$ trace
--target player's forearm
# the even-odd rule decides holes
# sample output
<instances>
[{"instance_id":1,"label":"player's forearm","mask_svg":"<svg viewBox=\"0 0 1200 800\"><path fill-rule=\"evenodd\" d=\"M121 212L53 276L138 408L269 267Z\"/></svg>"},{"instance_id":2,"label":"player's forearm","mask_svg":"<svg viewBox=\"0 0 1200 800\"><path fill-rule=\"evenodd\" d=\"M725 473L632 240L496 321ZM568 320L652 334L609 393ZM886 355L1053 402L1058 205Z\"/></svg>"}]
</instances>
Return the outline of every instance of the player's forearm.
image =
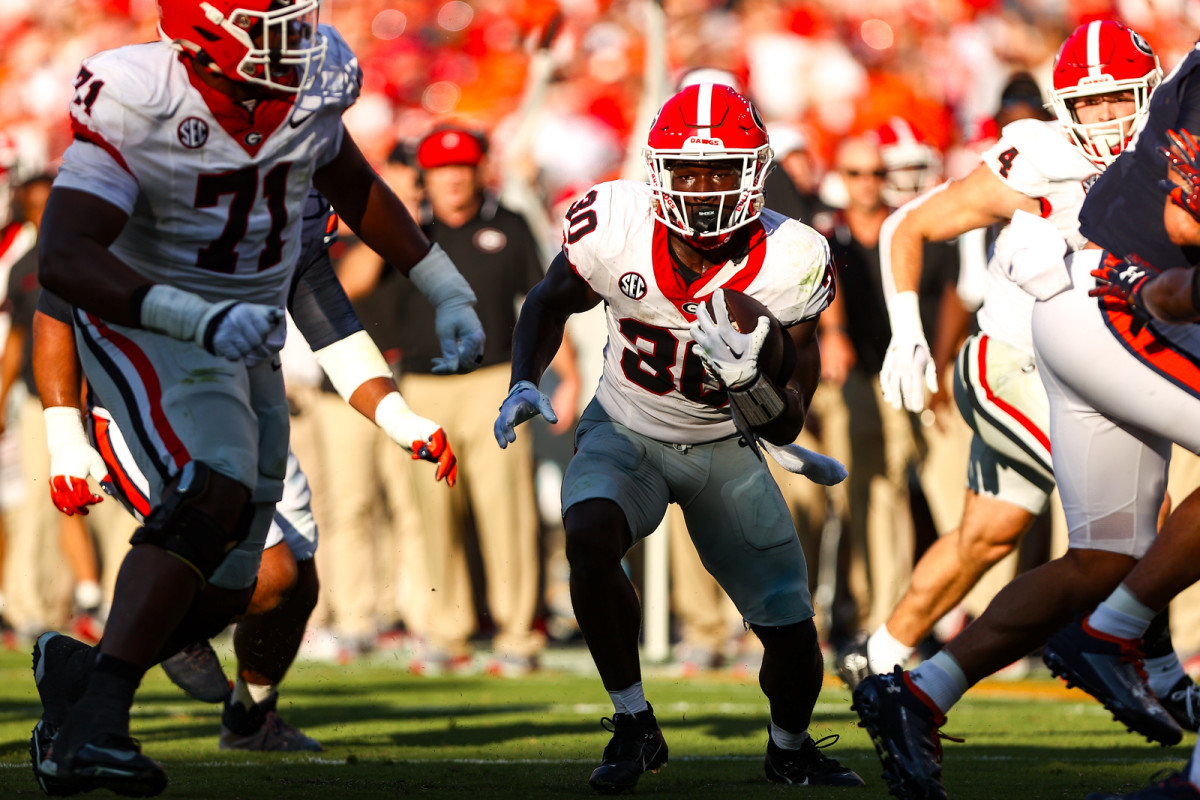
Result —
<instances>
[{"instance_id":1,"label":"player's forearm","mask_svg":"<svg viewBox=\"0 0 1200 800\"><path fill-rule=\"evenodd\" d=\"M78 407L80 401L82 378L75 345L73 326L37 311L34 317L33 327L32 365L36 388L43 407L65 406Z\"/></svg>"},{"instance_id":2,"label":"player's forearm","mask_svg":"<svg viewBox=\"0 0 1200 800\"><path fill-rule=\"evenodd\" d=\"M514 330L510 387L525 379L536 386L560 349L564 338L567 316L553 312L540 301L535 288L526 298Z\"/></svg>"},{"instance_id":3,"label":"player's forearm","mask_svg":"<svg viewBox=\"0 0 1200 800\"><path fill-rule=\"evenodd\" d=\"M1200 268L1178 268L1167 270L1146 284L1142 292L1142 299L1153 316L1163 321L1175 323L1193 322L1200 319L1200 286L1197 282L1200 278Z\"/></svg>"}]
</instances>

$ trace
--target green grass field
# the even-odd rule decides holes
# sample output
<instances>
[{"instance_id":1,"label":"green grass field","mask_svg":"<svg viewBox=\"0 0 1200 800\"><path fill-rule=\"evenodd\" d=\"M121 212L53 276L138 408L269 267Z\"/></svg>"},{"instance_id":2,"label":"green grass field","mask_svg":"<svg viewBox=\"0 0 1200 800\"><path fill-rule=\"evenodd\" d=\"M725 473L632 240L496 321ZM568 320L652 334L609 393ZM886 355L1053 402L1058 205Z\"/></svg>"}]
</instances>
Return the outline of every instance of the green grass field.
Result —
<instances>
[{"instance_id":1,"label":"green grass field","mask_svg":"<svg viewBox=\"0 0 1200 800\"><path fill-rule=\"evenodd\" d=\"M279 708L286 718L326 744L327 752L315 756L225 752L218 749L219 708L189 700L156 669L147 676L134 709L134 732L148 754L165 764L171 779L164 797L263 800L270 798L393 798L400 796L463 798L546 798L594 796L585 782L609 736L598 723L612 708L583 653L550 653L546 669L531 679L509 680L486 676L418 678L405 673L398 658L381 654L342 667L299 662L288 679ZM1190 756L1193 736L1171 750L1154 747L1123 731L1098 704L1044 675L1015 683L989 681L975 688L953 712L946 732L967 737L964 744L946 743L945 779L951 798L1082 798L1096 789L1129 791L1145 785L1158 769L1177 768ZM887 795L873 749L849 708L850 698L836 677L828 676L812 730L816 737L836 732L841 738L830 752L864 776L866 790L790 788L767 783L761 771L768 715L756 681L718 672L683 680L662 669L647 669L644 682L671 749L670 763L657 775L644 775L635 795L665 798L777 798L785 796L882 798ZM40 710L26 653L0 652L0 798L42 796L28 768L28 738Z\"/></svg>"}]
</instances>

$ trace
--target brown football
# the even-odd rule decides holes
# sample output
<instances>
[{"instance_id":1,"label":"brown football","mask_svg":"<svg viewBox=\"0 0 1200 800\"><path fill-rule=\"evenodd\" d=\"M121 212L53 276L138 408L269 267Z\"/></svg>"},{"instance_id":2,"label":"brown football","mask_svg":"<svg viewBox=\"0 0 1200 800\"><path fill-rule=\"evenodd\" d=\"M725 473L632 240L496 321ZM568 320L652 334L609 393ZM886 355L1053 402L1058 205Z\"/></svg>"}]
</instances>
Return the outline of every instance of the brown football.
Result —
<instances>
[{"instance_id":1,"label":"brown football","mask_svg":"<svg viewBox=\"0 0 1200 800\"><path fill-rule=\"evenodd\" d=\"M739 331L748 332L756 328L758 317L765 316L769 319L770 329L759 354L759 370L781 387L788 382L795 368L797 355L794 343L774 314L761 302L746 294L735 290L724 289L725 299L731 321ZM710 314L715 317L711 296L704 302Z\"/></svg>"}]
</instances>

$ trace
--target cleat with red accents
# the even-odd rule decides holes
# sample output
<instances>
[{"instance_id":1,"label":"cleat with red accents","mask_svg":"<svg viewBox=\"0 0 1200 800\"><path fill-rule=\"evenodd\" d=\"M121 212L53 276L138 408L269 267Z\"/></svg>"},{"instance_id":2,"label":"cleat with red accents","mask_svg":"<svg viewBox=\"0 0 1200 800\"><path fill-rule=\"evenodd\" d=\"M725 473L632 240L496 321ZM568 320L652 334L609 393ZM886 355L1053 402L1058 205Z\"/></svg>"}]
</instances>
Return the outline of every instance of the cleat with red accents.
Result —
<instances>
[{"instance_id":1,"label":"cleat with red accents","mask_svg":"<svg viewBox=\"0 0 1200 800\"><path fill-rule=\"evenodd\" d=\"M1063 678L1069 687L1077 686L1101 702L1117 721L1151 741L1166 745L1175 745L1183 738L1180 725L1155 697L1148 684L1138 640L1120 639L1093 629L1085 618L1070 623L1052 636L1043 650L1043 660L1055 676Z\"/></svg>"}]
</instances>

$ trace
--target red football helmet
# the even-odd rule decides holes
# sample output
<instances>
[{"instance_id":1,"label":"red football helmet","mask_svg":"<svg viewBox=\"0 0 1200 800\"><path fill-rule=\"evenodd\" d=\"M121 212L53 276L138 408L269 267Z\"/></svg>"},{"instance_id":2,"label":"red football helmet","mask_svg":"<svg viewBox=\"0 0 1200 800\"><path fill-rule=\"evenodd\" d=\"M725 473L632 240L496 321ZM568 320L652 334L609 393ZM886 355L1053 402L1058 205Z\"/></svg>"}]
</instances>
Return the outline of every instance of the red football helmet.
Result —
<instances>
[{"instance_id":1,"label":"red football helmet","mask_svg":"<svg viewBox=\"0 0 1200 800\"><path fill-rule=\"evenodd\" d=\"M1106 20L1086 23L1078 27L1063 43L1056 58L1053 74L1052 106L1057 117L1062 122L1073 145L1096 164L1106 166L1112 163L1132 138L1136 124L1148 112L1148 96L1163 77L1157 56L1138 33L1118 22ZM1089 124L1080 123L1074 111L1075 102L1078 98L1132 90L1135 101L1134 114L1114 120Z\"/></svg>"},{"instance_id":2,"label":"red football helmet","mask_svg":"<svg viewBox=\"0 0 1200 800\"><path fill-rule=\"evenodd\" d=\"M318 72L326 51L326 43L317 28L320 0L158 0L160 16L159 29L161 37L194 57L199 64L232 80L261 85L280 92L296 93L308 87Z\"/></svg>"},{"instance_id":3,"label":"red football helmet","mask_svg":"<svg viewBox=\"0 0 1200 800\"><path fill-rule=\"evenodd\" d=\"M874 131L887 174L883 192L884 203L897 208L940 181L942 170L942 159L938 150L925 142L924 137L902 117L893 117Z\"/></svg>"},{"instance_id":4,"label":"red football helmet","mask_svg":"<svg viewBox=\"0 0 1200 800\"><path fill-rule=\"evenodd\" d=\"M643 153L650 184L654 195L653 212L658 220L696 246L708 249L724 244L733 231L746 225L758 217L763 205L763 186L772 155L765 126L756 109L746 98L726 84L703 83L686 87L667 100L659 111L652 125ZM673 190L672 169L681 162L734 162L741 175L740 188L729 192L686 192ZM687 200L701 197L719 199L716 216L697 220L687 205Z\"/></svg>"}]
</instances>

